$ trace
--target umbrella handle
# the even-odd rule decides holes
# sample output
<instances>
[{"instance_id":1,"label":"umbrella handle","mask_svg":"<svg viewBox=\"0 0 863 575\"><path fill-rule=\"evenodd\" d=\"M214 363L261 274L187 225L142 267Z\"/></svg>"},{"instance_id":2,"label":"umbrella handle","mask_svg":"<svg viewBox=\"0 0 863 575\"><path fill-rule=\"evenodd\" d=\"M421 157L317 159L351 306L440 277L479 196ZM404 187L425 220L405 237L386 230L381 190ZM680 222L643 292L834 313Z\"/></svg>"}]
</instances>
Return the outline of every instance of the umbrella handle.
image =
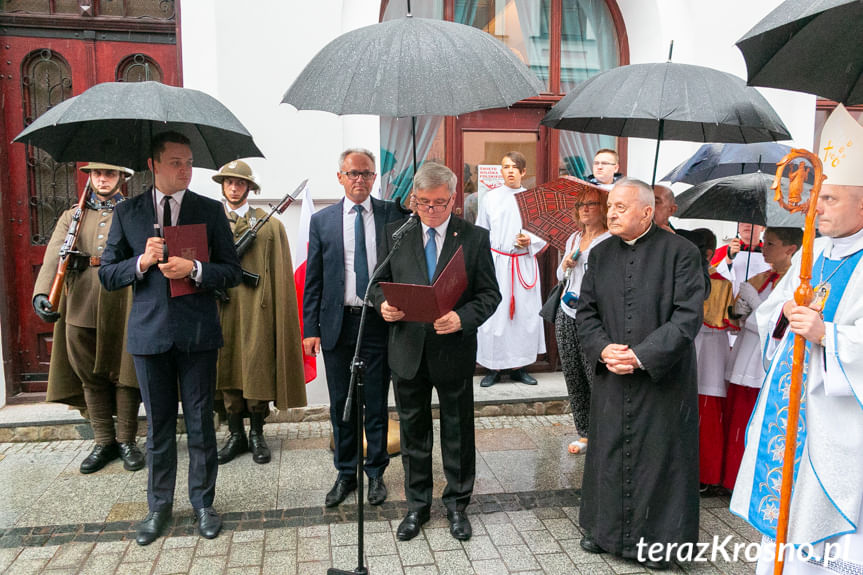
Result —
<instances>
[{"instance_id":1,"label":"umbrella handle","mask_svg":"<svg viewBox=\"0 0 863 575\"><path fill-rule=\"evenodd\" d=\"M783 208L792 213L799 212L806 212L802 250L800 277L800 284L794 294L795 303L799 306L809 305L814 295L810 282L812 275L813 246L815 231L816 204L824 178L822 163L816 155L804 149L793 149L777 165L776 175L771 189L776 190L774 198ZM795 335L784 455L783 460L779 515L776 536L776 553L774 563L774 575L782 575L784 566L784 549L787 541L791 496L793 485L794 458L797 446L797 437L806 341L801 335ZM803 184L809 169L801 165L791 174L788 201L786 202L781 189L781 179L786 166L798 157L808 160L814 168L815 178L807 200L802 200Z\"/></svg>"}]
</instances>

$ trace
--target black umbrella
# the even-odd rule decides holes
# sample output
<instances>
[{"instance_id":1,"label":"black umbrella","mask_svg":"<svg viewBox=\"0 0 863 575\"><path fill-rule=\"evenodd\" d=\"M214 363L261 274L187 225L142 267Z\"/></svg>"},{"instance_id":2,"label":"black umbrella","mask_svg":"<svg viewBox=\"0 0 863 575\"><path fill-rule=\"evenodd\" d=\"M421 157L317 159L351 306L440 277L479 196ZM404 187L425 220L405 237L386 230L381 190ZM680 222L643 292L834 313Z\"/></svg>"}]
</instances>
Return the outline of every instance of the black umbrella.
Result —
<instances>
[{"instance_id":1,"label":"black umbrella","mask_svg":"<svg viewBox=\"0 0 863 575\"><path fill-rule=\"evenodd\" d=\"M805 213L790 213L783 209L774 199L775 190L771 189L775 175L759 172L745 174L725 177L703 182L688 189L676 197L678 208L675 216L680 218L705 219L750 223L764 226L783 227L803 227L804 223ZM788 178L782 178L783 189L788 189ZM803 184L806 192L812 187L808 184Z\"/></svg>"},{"instance_id":2,"label":"black umbrella","mask_svg":"<svg viewBox=\"0 0 863 575\"><path fill-rule=\"evenodd\" d=\"M195 166L216 169L235 159L249 157L263 157L248 131L228 109L212 96L196 90L174 87L156 82L110 82L95 85L79 95L64 101L44 113L12 140L33 145L44 150L57 162L99 161L141 170L146 170L152 136L167 131L177 131L187 136L191 142Z\"/></svg>"},{"instance_id":3,"label":"black umbrella","mask_svg":"<svg viewBox=\"0 0 863 575\"><path fill-rule=\"evenodd\" d=\"M860 78L863 66L863 3L858 0L786 0L765 17L736 43L746 60L749 84L811 93L846 104L863 104L863 83Z\"/></svg>"},{"instance_id":4,"label":"black umbrella","mask_svg":"<svg viewBox=\"0 0 863 575\"><path fill-rule=\"evenodd\" d=\"M722 144L704 144L693 155L660 179L673 183L680 182L695 184L723 177L757 172L776 173L776 163L791 151L791 147L773 142L761 142L763 143L741 144L730 143Z\"/></svg>"},{"instance_id":5,"label":"black umbrella","mask_svg":"<svg viewBox=\"0 0 863 575\"><path fill-rule=\"evenodd\" d=\"M340 114L366 114L393 117L412 117L424 115L457 115L484 109L504 107L541 92L544 86L507 46L489 34L477 28L453 22L413 17L409 15L405 18L375 24L345 33L326 45L309 63L285 93L282 101L299 109L320 110ZM414 168L416 168L416 143L414 134Z\"/></svg>"},{"instance_id":6,"label":"black umbrella","mask_svg":"<svg viewBox=\"0 0 863 575\"><path fill-rule=\"evenodd\" d=\"M736 76L706 67L666 62L622 66L600 73L578 86L550 110L541 123L554 128L622 137L657 139L653 176L654 183L660 142L665 139L701 142L727 142L746 143L790 139L790 134L777 114L763 96Z\"/></svg>"}]
</instances>

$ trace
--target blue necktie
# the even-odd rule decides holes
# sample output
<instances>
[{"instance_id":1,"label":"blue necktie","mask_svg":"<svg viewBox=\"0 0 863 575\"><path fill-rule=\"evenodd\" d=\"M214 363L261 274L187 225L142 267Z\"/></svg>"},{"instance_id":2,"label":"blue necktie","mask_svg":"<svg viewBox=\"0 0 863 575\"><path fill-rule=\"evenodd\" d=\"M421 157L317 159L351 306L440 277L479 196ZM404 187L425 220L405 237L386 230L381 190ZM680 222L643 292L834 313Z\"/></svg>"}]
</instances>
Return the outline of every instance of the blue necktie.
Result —
<instances>
[{"instance_id":1,"label":"blue necktie","mask_svg":"<svg viewBox=\"0 0 863 575\"><path fill-rule=\"evenodd\" d=\"M427 232L429 238L425 247L425 255L426 259L429 283L431 284L435 273L437 257L436 236L436 232L434 228L429 228Z\"/></svg>"},{"instance_id":2,"label":"blue necktie","mask_svg":"<svg viewBox=\"0 0 863 575\"><path fill-rule=\"evenodd\" d=\"M363 218L363 213L364 209L362 205L355 205L352 209L356 212L355 225L355 233L354 268L356 280L356 289L357 295L360 299L364 299L369 280L369 275L366 244L365 230Z\"/></svg>"}]
</instances>

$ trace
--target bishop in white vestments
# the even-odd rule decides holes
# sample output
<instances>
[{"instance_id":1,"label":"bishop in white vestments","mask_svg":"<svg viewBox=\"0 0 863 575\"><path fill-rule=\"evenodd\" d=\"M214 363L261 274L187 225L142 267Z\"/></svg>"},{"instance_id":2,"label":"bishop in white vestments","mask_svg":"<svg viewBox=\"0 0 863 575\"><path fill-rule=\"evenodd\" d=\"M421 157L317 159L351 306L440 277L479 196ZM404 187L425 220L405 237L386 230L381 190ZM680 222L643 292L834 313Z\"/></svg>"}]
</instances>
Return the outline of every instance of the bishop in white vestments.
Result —
<instances>
[{"instance_id":1,"label":"bishop in white vestments","mask_svg":"<svg viewBox=\"0 0 863 575\"><path fill-rule=\"evenodd\" d=\"M799 283L800 253L795 256L790 270L756 312L766 358L772 359L747 431L746 447L731 502L731 511L745 519L765 536L757 573L772 574L781 477L793 341L795 333L807 339L807 362L804 378L789 525L784 570L787 575L863 574L863 367L863 198L863 129L840 104L827 121L822 133L819 151L826 177L817 203L818 225L822 237L815 241L812 274L816 298L810 307L797 306L793 301L793 293ZM789 319L788 329L780 341L772 336L781 313Z\"/></svg>"}]
</instances>

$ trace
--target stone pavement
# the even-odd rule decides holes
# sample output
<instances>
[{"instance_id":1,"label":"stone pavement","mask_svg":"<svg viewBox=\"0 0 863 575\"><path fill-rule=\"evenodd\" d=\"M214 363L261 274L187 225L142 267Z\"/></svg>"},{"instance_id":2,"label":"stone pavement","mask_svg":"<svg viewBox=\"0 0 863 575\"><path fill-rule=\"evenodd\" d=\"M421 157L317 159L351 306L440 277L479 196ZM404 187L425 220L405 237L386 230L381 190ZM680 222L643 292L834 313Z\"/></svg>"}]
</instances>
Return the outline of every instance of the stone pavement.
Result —
<instances>
[{"instance_id":1,"label":"stone pavement","mask_svg":"<svg viewBox=\"0 0 863 575\"><path fill-rule=\"evenodd\" d=\"M0 444L0 573L78 573L323 574L329 566L352 570L356 565L356 499L352 496L337 509L323 508L323 498L335 478L329 448L329 422L270 424L264 429L273 451L273 462L257 466L247 454L220 468L215 506L223 515L226 528L215 541L197 536L186 494L185 436L180 436L180 461L172 531L146 548L134 544L134 525L146 512L146 471L126 472L119 461L90 476L79 475L78 466L93 444L84 440ZM395 457L385 476L390 496L382 507L365 506L365 557L371 574L592 574L645 573L638 564L604 555L590 555L580 550L577 517L584 458L566 452L574 431L570 415L477 417L477 477L474 502L469 509L475 535L469 542L458 542L449 535L442 505L438 500L420 536L409 542L396 542L395 530L405 511L402 463ZM702 498L701 523L703 541L729 536L742 544L759 539L753 530L727 511L728 497ZM714 562L681 562L674 567L675 572L737 574L754 573L753 563L723 561L720 555ZM443 477L440 458L436 452L434 474ZM439 498L443 485L439 480L434 487ZM221 444L226 431L217 433Z\"/></svg>"}]
</instances>

